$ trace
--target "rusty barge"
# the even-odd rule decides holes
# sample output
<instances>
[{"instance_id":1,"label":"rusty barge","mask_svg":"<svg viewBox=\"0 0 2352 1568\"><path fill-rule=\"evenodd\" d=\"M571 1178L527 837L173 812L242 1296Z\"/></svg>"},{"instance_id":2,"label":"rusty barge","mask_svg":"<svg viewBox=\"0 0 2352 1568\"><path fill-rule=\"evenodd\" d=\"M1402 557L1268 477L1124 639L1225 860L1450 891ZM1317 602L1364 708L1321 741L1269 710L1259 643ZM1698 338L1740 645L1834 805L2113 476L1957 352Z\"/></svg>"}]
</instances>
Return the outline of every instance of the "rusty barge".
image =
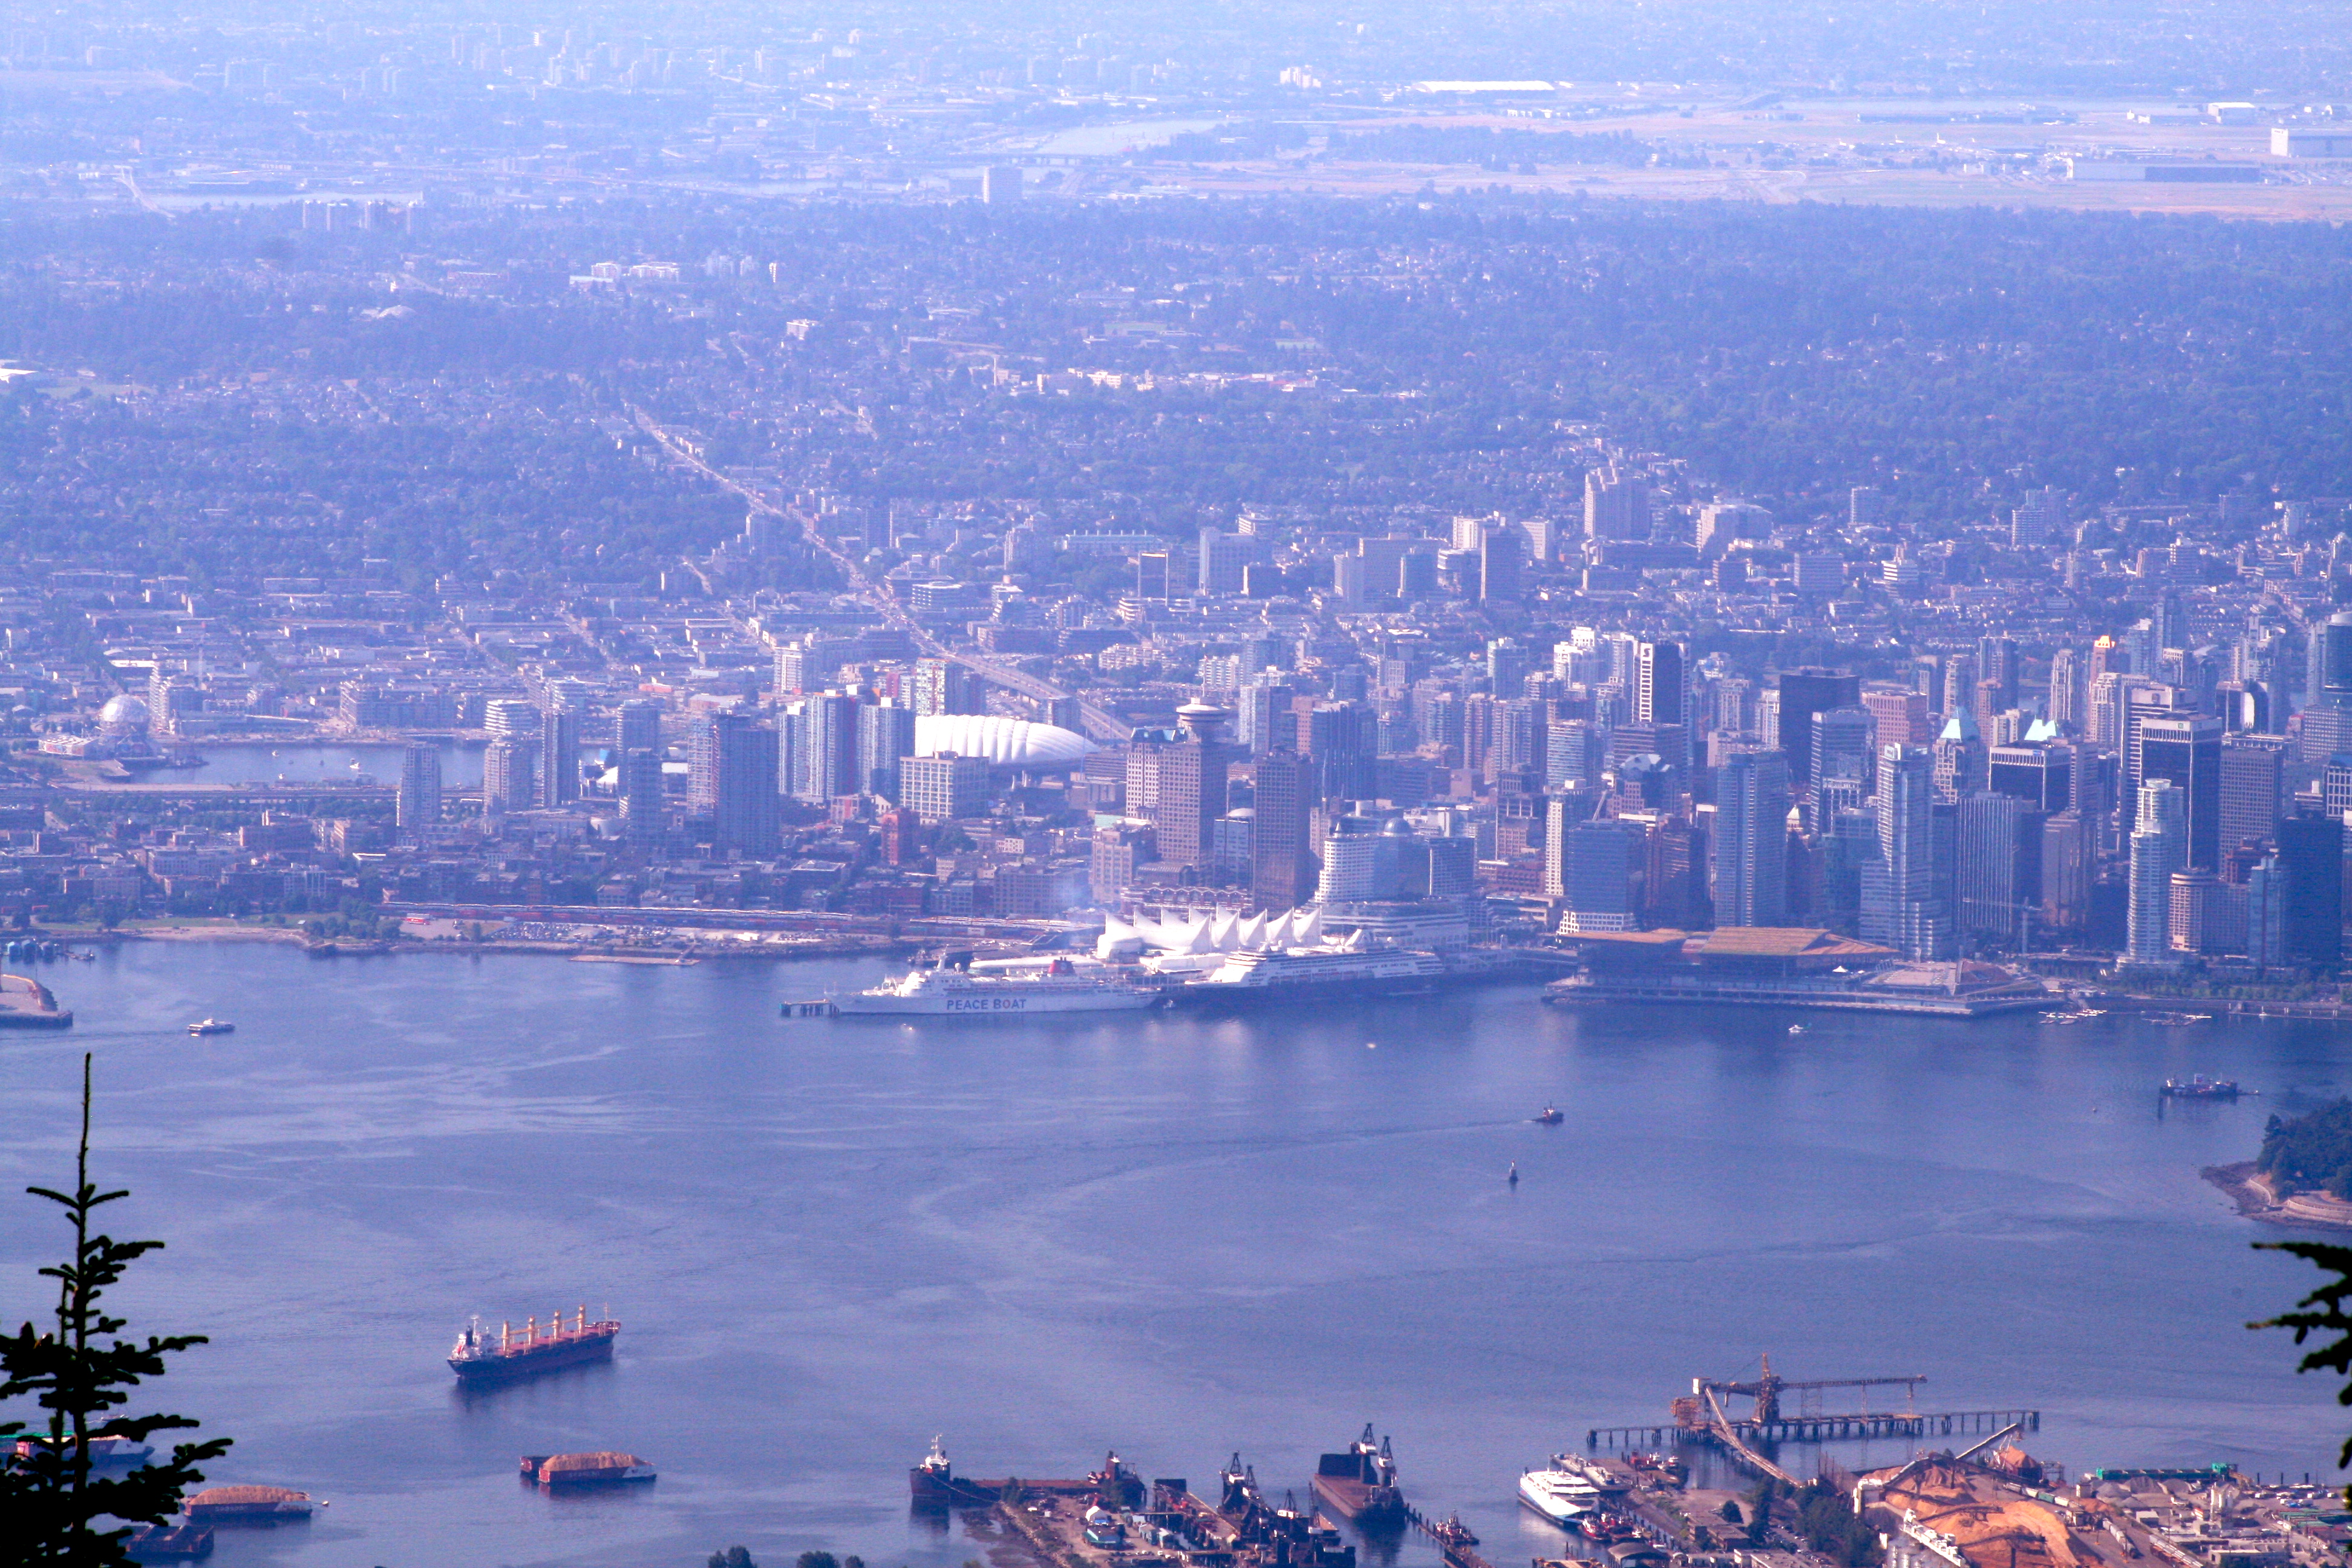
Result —
<instances>
[{"instance_id":1,"label":"rusty barge","mask_svg":"<svg viewBox=\"0 0 2352 1568\"><path fill-rule=\"evenodd\" d=\"M1342 1452L1321 1454L1310 1486L1315 1497L1340 1519L1368 1530L1401 1528L1408 1518L1389 1441L1384 1436L1375 1443L1373 1425L1368 1422L1360 1437Z\"/></svg>"}]
</instances>

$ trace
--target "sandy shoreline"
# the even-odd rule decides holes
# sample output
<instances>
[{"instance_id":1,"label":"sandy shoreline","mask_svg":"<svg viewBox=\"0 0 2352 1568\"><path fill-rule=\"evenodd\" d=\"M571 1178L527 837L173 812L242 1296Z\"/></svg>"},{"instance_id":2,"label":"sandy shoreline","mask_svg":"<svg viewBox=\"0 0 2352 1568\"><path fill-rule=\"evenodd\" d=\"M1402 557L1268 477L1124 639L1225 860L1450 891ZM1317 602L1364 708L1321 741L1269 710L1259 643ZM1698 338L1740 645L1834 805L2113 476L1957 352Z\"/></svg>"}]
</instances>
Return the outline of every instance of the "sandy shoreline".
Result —
<instances>
[{"instance_id":1,"label":"sandy shoreline","mask_svg":"<svg viewBox=\"0 0 2352 1568\"><path fill-rule=\"evenodd\" d=\"M2200 1174L2231 1197L2242 1216L2271 1224L2352 1229L2352 1203L2324 1194L2295 1194L2282 1200L2269 1179L2260 1173L2252 1161L2223 1166L2205 1167Z\"/></svg>"}]
</instances>

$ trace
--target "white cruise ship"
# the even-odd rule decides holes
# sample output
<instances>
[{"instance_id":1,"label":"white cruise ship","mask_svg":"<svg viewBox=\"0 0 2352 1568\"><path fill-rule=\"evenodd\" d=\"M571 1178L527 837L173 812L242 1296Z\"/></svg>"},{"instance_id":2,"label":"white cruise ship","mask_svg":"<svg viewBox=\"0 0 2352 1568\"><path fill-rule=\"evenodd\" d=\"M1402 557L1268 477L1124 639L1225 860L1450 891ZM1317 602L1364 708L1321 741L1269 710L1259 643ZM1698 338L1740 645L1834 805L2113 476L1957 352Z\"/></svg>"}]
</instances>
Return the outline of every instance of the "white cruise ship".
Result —
<instances>
[{"instance_id":1,"label":"white cruise ship","mask_svg":"<svg viewBox=\"0 0 2352 1568\"><path fill-rule=\"evenodd\" d=\"M861 992L836 994L828 999L838 1016L897 1016L1008 1017L1051 1014L1149 1009L1162 1001L1160 994L1106 973L1082 973L1066 961L1057 961L1038 971L976 974L954 968L920 968L901 978Z\"/></svg>"},{"instance_id":2,"label":"white cruise ship","mask_svg":"<svg viewBox=\"0 0 2352 1568\"><path fill-rule=\"evenodd\" d=\"M1220 990L1276 991L1340 984L1361 985L1368 983L1383 988L1433 983L1448 976L1446 963L1433 952L1370 945L1360 932L1345 942L1323 946L1229 952L1218 968L1189 983L1185 990L1209 995Z\"/></svg>"},{"instance_id":3,"label":"white cruise ship","mask_svg":"<svg viewBox=\"0 0 2352 1568\"><path fill-rule=\"evenodd\" d=\"M1601 1493L1585 1476L1557 1468L1549 1468L1524 1472L1519 1484L1521 1502L1554 1524L1572 1529L1579 1519L1596 1510L1601 1501Z\"/></svg>"}]
</instances>

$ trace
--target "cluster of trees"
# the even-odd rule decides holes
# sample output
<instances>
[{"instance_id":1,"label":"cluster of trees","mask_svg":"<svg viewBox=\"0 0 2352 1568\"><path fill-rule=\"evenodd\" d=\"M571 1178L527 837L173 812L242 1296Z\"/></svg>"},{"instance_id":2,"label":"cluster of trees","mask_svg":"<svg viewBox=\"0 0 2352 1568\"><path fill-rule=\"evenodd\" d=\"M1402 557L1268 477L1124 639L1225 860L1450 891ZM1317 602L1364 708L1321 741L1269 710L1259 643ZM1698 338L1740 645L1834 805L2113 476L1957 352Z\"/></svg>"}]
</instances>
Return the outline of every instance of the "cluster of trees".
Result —
<instances>
[{"instance_id":1,"label":"cluster of trees","mask_svg":"<svg viewBox=\"0 0 2352 1568\"><path fill-rule=\"evenodd\" d=\"M2274 1179L2282 1192L2320 1190L2342 1198L2352 1198L2352 1099L2341 1099L2291 1121L2273 1115L2269 1119L2256 1169Z\"/></svg>"},{"instance_id":2,"label":"cluster of trees","mask_svg":"<svg viewBox=\"0 0 2352 1568\"><path fill-rule=\"evenodd\" d=\"M1772 1522L1776 1510L1812 1551L1844 1568L1875 1568L1885 1556L1875 1533L1856 1513L1848 1494L1823 1478L1793 1489L1767 1477L1750 1494L1747 1512L1753 1535ZM1724 1518L1738 1523L1735 1510L1727 1503Z\"/></svg>"},{"instance_id":3,"label":"cluster of trees","mask_svg":"<svg viewBox=\"0 0 2352 1568\"><path fill-rule=\"evenodd\" d=\"M866 1568L862 1558L854 1554L836 1559L834 1553L820 1549L802 1552L795 1560L794 1568ZM739 1544L711 1553L708 1560L708 1568L756 1568L756 1563L747 1548Z\"/></svg>"},{"instance_id":4,"label":"cluster of trees","mask_svg":"<svg viewBox=\"0 0 2352 1568\"><path fill-rule=\"evenodd\" d=\"M5 1526L8 1562L90 1568L131 1562L125 1543L137 1522L161 1522L177 1510L182 1492L205 1479L200 1466L225 1454L231 1443L224 1438L174 1444L169 1457L113 1478L94 1475L88 1442L104 1433L142 1442L156 1434L194 1429L199 1423L177 1414L125 1414L132 1388L166 1373L167 1358L208 1342L201 1335L121 1337L128 1323L101 1304L132 1263L164 1246L160 1240L118 1241L94 1227L103 1208L129 1195L90 1181L91 1057L84 1056L77 1173L70 1190L28 1187L29 1194L60 1209L74 1236L69 1258L39 1272L57 1283L55 1310L41 1325L27 1321L16 1332L0 1337L0 1405L29 1399L40 1415L34 1421L0 1419L0 1444L29 1443L29 1456L0 1458L0 1526Z\"/></svg>"},{"instance_id":5,"label":"cluster of trees","mask_svg":"<svg viewBox=\"0 0 2352 1568\"><path fill-rule=\"evenodd\" d=\"M411 586L457 569L636 583L733 531L739 508L608 434L632 405L703 431L716 461L774 464L811 483L874 496L1020 498L1098 510L1176 532L1247 504L1574 510L1580 468L1567 426L1590 421L1785 510L1830 513L1856 482L1885 489L1898 520L1936 526L1985 515L2027 487L2052 483L2089 503L2334 493L2352 462L2352 341L2335 329L2352 302L2352 238L2329 226L2087 215L1584 202L1553 199L781 208L712 198L448 216L436 250L502 258L499 299L403 290L395 315L372 283L399 259L386 237L266 234L250 216L191 215L163 237L150 219L1 219L0 356L142 382L152 396L64 404L40 390L0 395L0 495L15 548L212 575L346 569L365 555L389 556ZM1158 386L1024 397L963 368L943 343L980 344L1007 365L1150 372ZM1573 134L1392 127L1346 145L1519 160ZM688 264L677 287L586 299L562 280L594 259L651 257ZM1210 389L1181 378L1204 372L1312 372L1311 386ZM758 260L754 275L703 279L693 263L709 253ZM1584 136L1587 155L1632 156L1638 142ZM291 245L284 262L257 265L254 251Z\"/></svg>"}]
</instances>

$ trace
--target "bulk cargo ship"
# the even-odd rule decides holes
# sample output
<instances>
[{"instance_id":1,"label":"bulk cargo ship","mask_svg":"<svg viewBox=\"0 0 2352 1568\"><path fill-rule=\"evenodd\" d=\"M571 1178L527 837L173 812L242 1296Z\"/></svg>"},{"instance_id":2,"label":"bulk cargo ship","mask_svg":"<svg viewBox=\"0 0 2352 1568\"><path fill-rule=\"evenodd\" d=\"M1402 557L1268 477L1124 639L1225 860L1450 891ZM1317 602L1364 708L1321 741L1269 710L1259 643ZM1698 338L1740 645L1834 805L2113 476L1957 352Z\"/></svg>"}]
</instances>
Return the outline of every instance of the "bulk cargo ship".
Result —
<instances>
[{"instance_id":1,"label":"bulk cargo ship","mask_svg":"<svg viewBox=\"0 0 2352 1568\"><path fill-rule=\"evenodd\" d=\"M941 1508L953 1506L985 1507L1000 1500L1007 1483L1001 1481L971 1481L956 1477L940 1436L935 1436L925 1459L909 1470L911 1500L917 1507Z\"/></svg>"},{"instance_id":2,"label":"bulk cargo ship","mask_svg":"<svg viewBox=\"0 0 2352 1568\"><path fill-rule=\"evenodd\" d=\"M502 1322L496 1342L491 1342L476 1317L461 1331L447 1363L462 1383L469 1386L501 1384L577 1364L610 1359L620 1322L608 1319L588 1321L583 1304L568 1325L559 1312L543 1331L534 1317L528 1320L524 1336L512 1335L510 1324Z\"/></svg>"},{"instance_id":3,"label":"bulk cargo ship","mask_svg":"<svg viewBox=\"0 0 2352 1568\"><path fill-rule=\"evenodd\" d=\"M1396 1470L1387 1439L1374 1443L1372 1425L1368 1423L1361 1436L1344 1452L1321 1454L1311 1485L1314 1495L1340 1517L1364 1529L1402 1525L1406 1517L1405 1505L1396 1481Z\"/></svg>"}]
</instances>

